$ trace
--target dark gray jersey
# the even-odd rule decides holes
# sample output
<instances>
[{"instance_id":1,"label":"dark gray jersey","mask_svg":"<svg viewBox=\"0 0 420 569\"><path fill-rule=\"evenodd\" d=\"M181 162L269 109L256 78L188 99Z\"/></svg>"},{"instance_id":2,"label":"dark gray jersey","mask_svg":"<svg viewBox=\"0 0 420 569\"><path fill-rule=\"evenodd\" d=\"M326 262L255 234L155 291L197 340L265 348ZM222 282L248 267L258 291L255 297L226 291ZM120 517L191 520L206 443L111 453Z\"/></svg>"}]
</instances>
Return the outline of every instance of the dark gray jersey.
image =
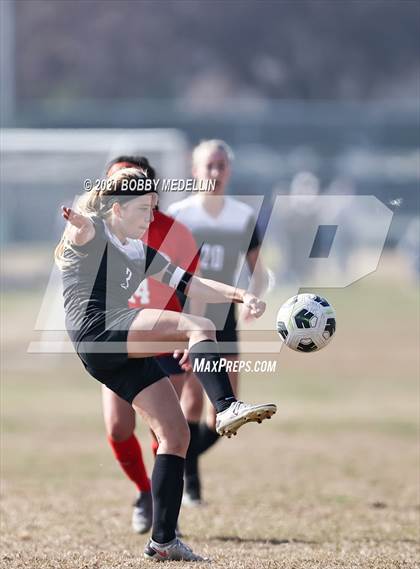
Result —
<instances>
[{"instance_id":1,"label":"dark gray jersey","mask_svg":"<svg viewBox=\"0 0 420 569\"><path fill-rule=\"evenodd\" d=\"M145 278L154 275L169 265L169 261L159 253L138 240L128 240L127 245L123 245L110 233L102 219L93 216L95 231L94 239L83 246L74 246L75 253L70 249L66 249L66 258L71 262L63 271L63 293L67 328L72 339L77 342L92 328L98 325L103 326L108 318L117 318L128 310L128 300Z\"/></svg>"},{"instance_id":2,"label":"dark gray jersey","mask_svg":"<svg viewBox=\"0 0 420 569\"><path fill-rule=\"evenodd\" d=\"M229 196L225 196L223 208L216 218L208 213L202 204L199 194L191 197L173 204L168 208L168 214L175 218L190 229L200 250L200 269L203 277L234 285L239 262L242 256L260 244L253 210L250 206Z\"/></svg>"}]
</instances>

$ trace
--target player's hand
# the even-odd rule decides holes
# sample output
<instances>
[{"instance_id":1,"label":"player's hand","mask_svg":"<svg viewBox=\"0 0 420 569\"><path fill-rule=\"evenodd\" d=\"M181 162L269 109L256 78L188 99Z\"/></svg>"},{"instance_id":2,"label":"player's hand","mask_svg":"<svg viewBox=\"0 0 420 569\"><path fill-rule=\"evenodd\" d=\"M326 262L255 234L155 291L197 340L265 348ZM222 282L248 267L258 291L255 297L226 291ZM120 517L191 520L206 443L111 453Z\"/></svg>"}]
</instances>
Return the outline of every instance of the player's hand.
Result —
<instances>
[{"instance_id":1,"label":"player's hand","mask_svg":"<svg viewBox=\"0 0 420 569\"><path fill-rule=\"evenodd\" d=\"M83 245L94 238L95 232L93 224L89 217L83 215L76 212L71 208L62 206L62 215L66 221L68 221L74 228L71 234L71 238L74 243L78 245Z\"/></svg>"},{"instance_id":2,"label":"player's hand","mask_svg":"<svg viewBox=\"0 0 420 569\"><path fill-rule=\"evenodd\" d=\"M244 307L249 311L249 316L253 317L258 318L265 312L266 307L266 303L254 295L250 293L245 293L243 300Z\"/></svg>"},{"instance_id":3,"label":"player's hand","mask_svg":"<svg viewBox=\"0 0 420 569\"><path fill-rule=\"evenodd\" d=\"M189 353L188 349L180 350L178 349L174 351L173 356L174 358L179 360L179 366L186 372L191 371L192 367L189 358Z\"/></svg>"},{"instance_id":4,"label":"player's hand","mask_svg":"<svg viewBox=\"0 0 420 569\"><path fill-rule=\"evenodd\" d=\"M255 318L256 317L251 314L251 308L242 304L241 307L240 312L239 319L244 322L249 322L255 319Z\"/></svg>"},{"instance_id":5,"label":"player's hand","mask_svg":"<svg viewBox=\"0 0 420 569\"><path fill-rule=\"evenodd\" d=\"M62 206L62 215L66 221L67 221L77 228L81 229L90 227L91 222L89 218L72 210L72 208Z\"/></svg>"}]
</instances>

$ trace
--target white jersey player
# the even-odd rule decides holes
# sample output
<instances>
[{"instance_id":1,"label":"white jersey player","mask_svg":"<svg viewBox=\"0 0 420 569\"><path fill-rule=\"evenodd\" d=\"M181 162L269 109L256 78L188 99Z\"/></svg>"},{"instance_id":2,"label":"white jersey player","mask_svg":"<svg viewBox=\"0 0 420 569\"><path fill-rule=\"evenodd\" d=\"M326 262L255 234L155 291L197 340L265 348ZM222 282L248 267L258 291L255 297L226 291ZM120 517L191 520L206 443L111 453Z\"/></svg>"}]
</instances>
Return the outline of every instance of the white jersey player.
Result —
<instances>
[{"instance_id":1,"label":"white jersey player","mask_svg":"<svg viewBox=\"0 0 420 569\"><path fill-rule=\"evenodd\" d=\"M213 192L201 192L171 205L167 212L190 229L200 250L200 276L235 286L240 262L245 258L253 275L254 293L259 295L266 286L266 273L258 259L260 244L254 210L248 205L232 197L224 195L230 175L233 154L229 146L222 140L208 140L199 144L193 151L193 175L199 182L211 180L216 185ZM205 424L199 424L203 406L202 388L197 381L187 381L182 394L182 406L189 422L191 434L191 441L186 463L184 504L199 504L201 500L200 480L198 470L198 456L216 442L218 438L215 429L215 416L210 408ZM227 303L216 307L208 305L201 311L215 324L217 339L224 357L228 360L238 360L237 314L233 304ZM238 374L232 370L229 374L233 389L237 392ZM244 311L241 316L248 319L249 315Z\"/></svg>"}]
</instances>

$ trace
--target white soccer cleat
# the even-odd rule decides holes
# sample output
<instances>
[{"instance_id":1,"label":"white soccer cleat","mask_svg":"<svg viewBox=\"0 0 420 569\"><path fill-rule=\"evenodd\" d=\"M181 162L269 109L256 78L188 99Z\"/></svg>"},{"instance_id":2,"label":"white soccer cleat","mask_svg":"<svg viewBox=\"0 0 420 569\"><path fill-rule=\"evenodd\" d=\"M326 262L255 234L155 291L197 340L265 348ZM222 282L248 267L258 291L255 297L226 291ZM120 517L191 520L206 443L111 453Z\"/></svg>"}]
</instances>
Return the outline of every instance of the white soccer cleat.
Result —
<instances>
[{"instance_id":1,"label":"white soccer cleat","mask_svg":"<svg viewBox=\"0 0 420 569\"><path fill-rule=\"evenodd\" d=\"M148 492L142 492L139 497L134 504L132 516L132 527L133 531L139 534L143 534L148 532L152 528L153 514L153 506L152 495L150 491Z\"/></svg>"},{"instance_id":2,"label":"white soccer cleat","mask_svg":"<svg viewBox=\"0 0 420 569\"><path fill-rule=\"evenodd\" d=\"M198 474L192 474L184 475L184 490L182 500L182 505L188 507L197 507L202 505L201 492L201 487L200 478Z\"/></svg>"},{"instance_id":3,"label":"white soccer cleat","mask_svg":"<svg viewBox=\"0 0 420 569\"><path fill-rule=\"evenodd\" d=\"M209 562L210 560L202 557L194 553L191 548L182 542L179 538L177 538L166 544L159 544L150 539L144 551L144 558L156 561L177 561L200 562Z\"/></svg>"},{"instance_id":4,"label":"white soccer cleat","mask_svg":"<svg viewBox=\"0 0 420 569\"><path fill-rule=\"evenodd\" d=\"M216 415L216 430L219 435L230 437L237 434L237 430L247 422L256 422L260 423L265 419L269 419L276 413L277 409L276 404L267 404L253 405L247 404L241 401L235 401L225 411L221 412Z\"/></svg>"}]
</instances>

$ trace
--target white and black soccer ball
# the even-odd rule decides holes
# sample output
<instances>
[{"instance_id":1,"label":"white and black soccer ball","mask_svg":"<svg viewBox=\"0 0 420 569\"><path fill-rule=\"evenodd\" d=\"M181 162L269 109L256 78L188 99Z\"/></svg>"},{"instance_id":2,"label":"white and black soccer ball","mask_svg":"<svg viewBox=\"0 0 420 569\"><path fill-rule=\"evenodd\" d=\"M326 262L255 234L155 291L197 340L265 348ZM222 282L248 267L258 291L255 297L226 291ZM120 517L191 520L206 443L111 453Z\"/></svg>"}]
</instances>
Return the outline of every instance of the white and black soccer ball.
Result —
<instances>
[{"instance_id":1,"label":"white and black soccer ball","mask_svg":"<svg viewBox=\"0 0 420 569\"><path fill-rule=\"evenodd\" d=\"M305 352L312 352L320 350L330 342L336 330L336 315L334 309L326 299L314 294L305 293L296 295L288 299L281 307L277 315L276 327L280 337L287 346L296 351Z\"/></svg>"}]
</instances>

